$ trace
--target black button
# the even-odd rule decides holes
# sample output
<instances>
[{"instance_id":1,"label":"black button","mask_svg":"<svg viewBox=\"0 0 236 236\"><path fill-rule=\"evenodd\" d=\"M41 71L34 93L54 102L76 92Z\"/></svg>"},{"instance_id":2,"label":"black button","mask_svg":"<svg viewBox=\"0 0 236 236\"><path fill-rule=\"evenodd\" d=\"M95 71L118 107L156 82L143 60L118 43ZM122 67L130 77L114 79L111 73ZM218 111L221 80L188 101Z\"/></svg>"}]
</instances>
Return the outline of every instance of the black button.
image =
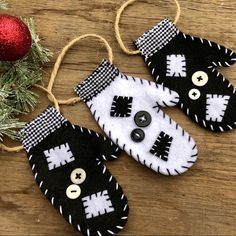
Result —
<instances>
[{"instance_id":1,"label":"black button","mask_svg":"<svg viewBox=\"0 0 236 236\"><path fill-rule=\"evenodd\" d=\"M139 129L134 129L131 133L131 137L134 142L140 142L144 140L145 136L145 134L143 130Z\"/></svg>"},{"instance_id":2,"label":"black button","mask_svg":"<svg viewBox=\"0 0 236 236\"><path fill-rule=\"evenodd\" d=\"M142 127L146 127L150 124L152 120L151 116L148 112L144 111L139 111L139 113L138 111L134 117L134 120L137 126Z\"/></svg>"}]
</instances>

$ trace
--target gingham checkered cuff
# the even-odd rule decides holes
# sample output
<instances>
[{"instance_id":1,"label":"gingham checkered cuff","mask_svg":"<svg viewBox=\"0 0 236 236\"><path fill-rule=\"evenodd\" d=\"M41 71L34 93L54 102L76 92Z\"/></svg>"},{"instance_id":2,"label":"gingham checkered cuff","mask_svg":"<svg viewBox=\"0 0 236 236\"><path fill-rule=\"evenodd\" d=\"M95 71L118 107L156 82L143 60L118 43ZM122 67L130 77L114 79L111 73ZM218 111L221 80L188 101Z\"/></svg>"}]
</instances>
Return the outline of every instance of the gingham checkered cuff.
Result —
<instances>
[{"instance_id":1,"label":"gingham checkered cuff","mask_svg":"<svg viewBox=\"0 0 236 236\"><path fill-rule=\"evenodd\" d=\"M75 91L85 103L91 100L95 97L101 92L108 86L112 83L119 73L119 71L114 65L110 64L107 60L103 60L102 62L92 74L86 79L75 87Z\"/></svg>"},{"instance_id":2,"label":"gingham checkered cuff","mask_svg":"<svg viewBox=\"0 0 236 236\"><path fill-rule=\"evenodd\" d=\"M67 121L54 107L50 106L47 109L36 118L25 126L20 132L20 136L22 137L22 143L26 151L29 152L29 150L38 144L50 134L62 126Z\"/></svg>"},{"instance_id":3,"label":"gingham checkered cuff","mask_svg":"<svg viewBox=\"0 0 236 236\"><path fill-rule=\"evenodd\" d=\"M160 50L165 46L177 35L178 35L179 31L176 27L170 20L166 19L164 19L159 23L153 27L153 28L146 32L141 36L134 42L135 46L140 50L142 55L146 58L149 58L159 50Z\"/></svg>"}]
</instances>

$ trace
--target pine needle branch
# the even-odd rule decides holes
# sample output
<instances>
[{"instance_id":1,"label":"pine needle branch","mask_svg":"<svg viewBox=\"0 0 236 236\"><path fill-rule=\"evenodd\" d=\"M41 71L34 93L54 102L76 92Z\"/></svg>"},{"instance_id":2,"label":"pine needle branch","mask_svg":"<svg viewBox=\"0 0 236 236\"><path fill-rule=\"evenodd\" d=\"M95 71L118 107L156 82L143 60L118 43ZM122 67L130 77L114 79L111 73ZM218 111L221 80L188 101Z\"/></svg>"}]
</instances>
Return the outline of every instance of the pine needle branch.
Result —
<instances>
[{"instance_id":1,"label":"pine needle branch","mask_svg":"<svg viewBox=\"0 0 236 236\"><path fill-rule=\"evenodd\" d=\"M8 3L6 1L2 0L0 0L0 10L7 10L8 8Z\"/></svg>"},{"instance_id":2,"label":"pine needle branch","mask_svg":"<svg viewBox=\"0 0 236 236\"><path fill-rule=\"evenodd\" d=\"M28 57L31 59L32 59L33 62L38 63L44 64L50 61L50 59L52 56L52 52L48 49L44 47L41 46L40 41L39 35L36 33L35 26L34 22L32 18L29 18L29 20L24 19L25 22L29 28L30 29L33 43L32 44L32 49Z\"/></svg>"},{"instance_id":3,"label":"pine needle branch","mask_svg":"<svg viewBox=\"0 0 236 236\"><path fill-rule=\"evenodd\" d=\"M10 118L9 117L10 114L8 114L9 110L7 109L5 110L1 110L0 113L0 142L2 142L4 136L7 136L12 139L17 139L18 137L18 133L14 130L17 129L24 127L25 123L19 121L18 119Z\"/></svg>"},{"instance_id":4,"label":"pine needle branch","mask_svg":"<svg viewBox=\"0 0 236 236\"><path fill-rule=\"evenodd\" d=\"M32 111L36 105L38 96L33 92L31 91L31 87L38 82L42 81L43 74L43 70L42 66L50 60L52 53L47 49L43 47L40 43L40 38L36 32L34 22L32 18L28 19L24 19L31 33L32 40L32 44L31 49L27 55L23 58L17 61L13 62L0 61L0 142L2 142L4 136L7 136L13 139L17 138L17 133L16 129L21 128L24 123L19 121L17 117L21 114L26 114ZM0 7L2 6L1 4L6 2L0 0Z\"/></svg>"}]
</instances>

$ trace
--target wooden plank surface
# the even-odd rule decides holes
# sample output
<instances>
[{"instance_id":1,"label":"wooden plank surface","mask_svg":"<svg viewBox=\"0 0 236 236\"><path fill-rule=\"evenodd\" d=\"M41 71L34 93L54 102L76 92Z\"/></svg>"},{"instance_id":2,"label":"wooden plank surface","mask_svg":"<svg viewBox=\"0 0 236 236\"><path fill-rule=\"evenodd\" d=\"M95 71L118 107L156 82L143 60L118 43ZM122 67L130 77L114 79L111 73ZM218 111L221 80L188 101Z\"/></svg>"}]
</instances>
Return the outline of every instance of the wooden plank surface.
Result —
<instances>
[{"instance_id":1,"label":"wooden plank surface","mask_svg":"<svg viewBox=\"0 0 236 236\"><path fill-rule=\"evenodd\" d=\"M129 200L130 212L128 223L120 235L236 235L236 131L219 134L209 132L199 127L188 119L177 107L165 110L188 131L195 139L199 148L199 159L195 166L187 173L178 177L167 177L159 175L138 163L131 158L123 154L120 159L106 165L122 186ZM152 79L140 56L125 56L119 48L114 36L113 25L116 10L124 0L70 0L64 1L42 0L9 0L12 9L8 12L19 16L34 17L37 25L37 30L43 38L43 43L55 53L53 60L46 68L45 79L46 84L56 57L64 45L76 36L86 33L96 33L105 37L113 47L116 65L125 73L151 80ZM42 194L35 183L24 152L17 154L0 152L0 235L44 235L52 236L79 235L54 209ZM213 40L230 48L236 50L236 1L228 0L197 0L187 1L181 0L182 13L178 26L183 32ZM73 87L90 73L106 54L105 47L93 40L85 40L70 51L64 62L54 89L55 94L61 98L67 98L73 95ZM122 19L122 33L125 42L132 48L132 41L164 17L175 18L175 7L170 0L154 1L144 0L137 3L126 11ZM101 132L83 103L68 107L62 107L62 112L72 122ZM39 92L40 101L35 112L22 119L29 121L43 110L49 103L43 93ZM236 87L236 65L228 69L221 70Z\"/></svg>"}]
</instances>

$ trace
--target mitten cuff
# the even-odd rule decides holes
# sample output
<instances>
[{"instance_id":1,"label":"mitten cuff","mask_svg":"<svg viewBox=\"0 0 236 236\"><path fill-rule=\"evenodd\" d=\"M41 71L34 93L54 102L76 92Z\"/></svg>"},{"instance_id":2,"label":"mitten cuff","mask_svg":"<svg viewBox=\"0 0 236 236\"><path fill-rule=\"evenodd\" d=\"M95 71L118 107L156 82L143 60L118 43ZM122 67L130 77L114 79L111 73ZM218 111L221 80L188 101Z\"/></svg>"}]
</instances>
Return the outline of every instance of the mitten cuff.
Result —
<instances>
[{"instance_id":1,"label":"mitten cuff","mask_svg":"<svg viewBox=\"0 0 236 236\"><path fill-rule=\"evenodd\" d=\"M93 97L95 97L101 92L108 86L112 83L119 73L119 70L111 64L106 60L103 60L102 62L92 74L86 79L82 82L76 86L75 91L85 103L89 101L92 100Z\"/></svg>"},{"instance_id":2,"label":"mitten cuff","mask_svg":"<svg viewBox=\"0 0 236 236\"><path fill-rule=\"evenodd\" d=\"M62 124L68 121L54 108L55 107L49 106L45 111L32 121L25 126L20 132L20 134L22 138L22 143L27 152L33 147L35 146L48 136L50 134L62 126Z\"/></svg>"},{"instance_id":3,"label":"mitten cuff","mask_svg":"<svg viewBox=\"0 0 236 236\"><path fill-rule=\"evenodd\" d=\"M169 20L165 19L163 20L141 36L134 42L135 46L141 51L141 54L147 58L151 57L154 54L159 50L160 50L172 40L179 32L175 25Z\"/></svg>"}]
</instances>

